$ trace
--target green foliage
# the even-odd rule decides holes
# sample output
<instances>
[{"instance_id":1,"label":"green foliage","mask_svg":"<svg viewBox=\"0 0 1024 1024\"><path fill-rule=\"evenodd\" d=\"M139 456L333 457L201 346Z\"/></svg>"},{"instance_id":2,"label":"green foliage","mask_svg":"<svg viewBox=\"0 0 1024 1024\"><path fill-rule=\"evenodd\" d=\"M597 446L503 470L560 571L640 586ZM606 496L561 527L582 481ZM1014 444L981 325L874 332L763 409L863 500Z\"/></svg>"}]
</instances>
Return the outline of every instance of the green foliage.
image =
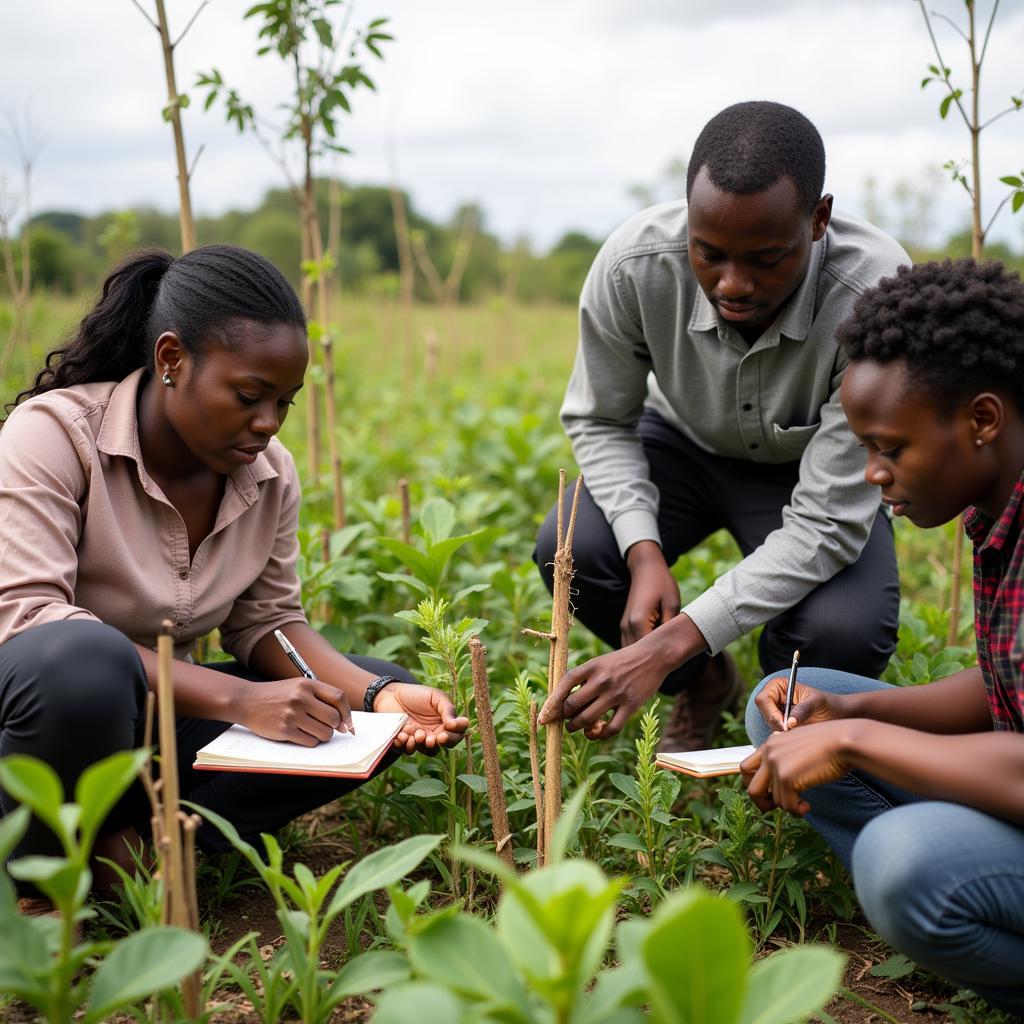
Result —
<instances>
[{"instance_id":1,"label":"green foliage","mask_svg":"<svg viewBox=\"0 0 1024 1024\"><path fill-rule=\"evenodd\" d=\"M649 917L621 922L615 932L615 966L601 969L613 939L614 909L624 881L610 881L596 865L582 860L560 860L518 878L494 858L472 852L472 859L497 873L504 885L494 925L451 908L419 916L409 894L393 892L392 920L397 940L407 953L412 978L379 998L374 1022L399 1021L415 1005L445 1014L444 1020L525 1024L572 1022L579 1024L625 1024L648 1019L666 1024L781 1024L805 1019L826 1003L838 986L844 958L826 947L802 947L774 954L750 967L752 945L737 907L696 887L674 893ZM639 1008L649 1006L649 1019Z\"/></svg>"},{"instance_id":2,"label":"green foliage","mask_svg":"<svg viewBox=\"0 0 1024 1024\"><path fill-rule=\"evenodd\" d=\"M435 835L419 835L371 853L346 871L346 864L336 865L318 879L302 862L294 864L291 875L284 870L282 849L273 835L261 835L267 858L244 840L230 822L211 811L197 807L252 867L272 894L285 941L268 963L263 961L253 939L248 939L248 962L243 966L225 966L226 972L252 1001L255 1012L265 1024L277 1024L285 1007L292 1006L304 1024L325 1024L339 1003L366 983L369 988L379 957L368 961L352 960L340 974L324 970L321 963L323 945L332 923L349 908L372 891L391 886L417 868L436 848L442 837Z\"/></svg>"},{"instance_id":3,"label":"green foliage","mask_svg":"<svg viewBox=\"0 0 1024 1024\"><path fill-rule=\"evenodd\" d=\"M145 750L117 753L85 769L77 784L74 803L66 803L59 779L48 765L28 756L14 755L0 760L0 786L23 806L0 823L0 861L6 862L27 827L29 810L56 834L64 856L25 856L11 862L8 869L13 878L30 883L53 901L60 917L25 917L17 913L12 886L5 874L0 874L0 989L31 1004L53 1024L62 1024L74 1015L85 1024L99 1024L115 1012L172 985L201 965L208 947L202 936L176 928L147 926L118 942L75 942L75 924L93 916L84 906L91 882L89 858L98 831L108 812L131 784L149 756ZM97 966L94 973L81 970L87 965Z\"/></svg>"}]
</instances>

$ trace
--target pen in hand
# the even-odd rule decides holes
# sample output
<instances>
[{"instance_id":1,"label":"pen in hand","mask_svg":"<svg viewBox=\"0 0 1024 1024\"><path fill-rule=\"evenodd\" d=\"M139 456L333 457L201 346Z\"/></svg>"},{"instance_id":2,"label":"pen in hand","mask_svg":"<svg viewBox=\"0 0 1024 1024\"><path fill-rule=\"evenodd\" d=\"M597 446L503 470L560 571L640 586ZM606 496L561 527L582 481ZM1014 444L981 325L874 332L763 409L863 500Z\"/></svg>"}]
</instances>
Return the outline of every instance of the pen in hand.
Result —
<instances>
[{"instance_id":1,"label":"pen in hand","mask_svg":"<svg viewBox=\"0 0 1024 1024\"><path fill-rule=\"evenodd\" d=\"M302 676L311 680L315 680L316 676L297 650L280 629L274 629L275 638L289 659ZM355 735L354 722L348 721L347 727L351 734Z\"/></svg>"},{"instance_id":2,"label":"pen in hand","mask_svg":"<svg viewBox=\"0 0 1024 1024\"><path fill-rule=\"evenodd\" d=\"M792 664L786 690L783 723L783 731L788 731L788 724L791 714L798 667L800 654L799 650L795 650Z\"/></svg>"}]
</instances>

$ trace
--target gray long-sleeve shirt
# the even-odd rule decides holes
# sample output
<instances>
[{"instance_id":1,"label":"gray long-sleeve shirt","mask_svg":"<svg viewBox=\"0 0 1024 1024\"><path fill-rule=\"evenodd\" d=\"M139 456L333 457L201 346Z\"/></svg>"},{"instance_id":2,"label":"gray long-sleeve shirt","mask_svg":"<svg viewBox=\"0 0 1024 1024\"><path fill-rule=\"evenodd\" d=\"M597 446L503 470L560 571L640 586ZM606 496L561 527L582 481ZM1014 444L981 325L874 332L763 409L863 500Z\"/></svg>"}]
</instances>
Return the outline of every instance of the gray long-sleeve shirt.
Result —
<instances>
[{"instance_id":1,"label":"gray long-sleeve shirt","mask_svg":"<svg viewBox=\"0 0 1024 1024\"><path fill-rule=\"evenodd\" d=\"M718 455L766 463L800 462L799 477L779 529L684 610L702 632L712 653L788 608L860 556L879 506L879 491L863 480L864 456L848 427L837 394L847 360L835 340L835 330L864 290L911 260L890 237L857 218L835 213L823 239L813 244L807 276L772 325L750 346L719 316L698 285L687 260L686 202L678 201L643 210L617 229L602 247L584 285L580 305L580 345L560 415L589 491L608 519L622 553L640 540L660 541L657 519L659 497L635 426L647 404L699 446Z\"/></svg>"}]
</instances>

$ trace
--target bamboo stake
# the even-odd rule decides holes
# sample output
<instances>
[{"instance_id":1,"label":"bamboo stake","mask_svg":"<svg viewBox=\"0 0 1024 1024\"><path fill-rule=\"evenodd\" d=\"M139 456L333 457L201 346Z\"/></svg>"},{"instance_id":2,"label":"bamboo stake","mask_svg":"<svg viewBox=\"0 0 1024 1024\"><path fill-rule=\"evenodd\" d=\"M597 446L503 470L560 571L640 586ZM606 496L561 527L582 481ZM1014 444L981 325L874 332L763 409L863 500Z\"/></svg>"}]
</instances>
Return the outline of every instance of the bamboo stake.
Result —
<instances>
[{"instance_id":1,"label":"bamboo stake","mask_svg":"<svg viewBox=\"0 0 1024 1024\"><path fill-rule=\"evenodd\" d=\"M548 676L548 697L566 672L568 664L568 634L572 624L569 612L571 578L573 573L572 547L579 497L583 484L582 476L577 479L568 524L563 535L565 489L566 473L563 468L559 473L559 487L557 521L558 546L555 553L552 616L552 637L550 641ZM561 718L546 726L544 789L544 832L545 864L550 859L550 845L561 810L562 802L561 782L563 722Z\"/></svg>"},{"instance_id":2,"label":"bamboo stake","mask_svg":"<svg viewBox=\"0 0 1024 1024\"><path fill-rule=\"evenodd\" d=\"M160 763L160 799L162 814L162 841L159 845L163 855L162 874L164 883L162 923L188 929L192 928L190 906L195 897L190 900L185 885L185 853L182 842L177 765L176 725L172 673L173 658L172 623L164 619L158 640L157 698L159 711ZM187 1014L193 1018L199 1014L200 975L198 971L183 979L182 994Z\"/></svg>"},{"instance_id":3,"label":"bamboo stake","mask_svg":"<svg viewBox=\"0 0 1024 1024\"><path fill-rule=\"evenodd\" d=\"M494 726L486 659L486 648L476 635L469 642L478 727L484 762L493 832L497 854L510 868L514 868L514 863L506 800Z\"/></svg>"},{"instance_id":4,"label":"bamboo stake","mask_svg":"<svg viewBox=\"0 0 1024 1024\"><path fill-rule=\"evenodd\" d=\"M529 727L529 751L537 821L537 867L543 866L544 858L544 802L539 763L538 716L538 709L536 701L532 700L530 704Z\"/></svg>"}]
</instances>

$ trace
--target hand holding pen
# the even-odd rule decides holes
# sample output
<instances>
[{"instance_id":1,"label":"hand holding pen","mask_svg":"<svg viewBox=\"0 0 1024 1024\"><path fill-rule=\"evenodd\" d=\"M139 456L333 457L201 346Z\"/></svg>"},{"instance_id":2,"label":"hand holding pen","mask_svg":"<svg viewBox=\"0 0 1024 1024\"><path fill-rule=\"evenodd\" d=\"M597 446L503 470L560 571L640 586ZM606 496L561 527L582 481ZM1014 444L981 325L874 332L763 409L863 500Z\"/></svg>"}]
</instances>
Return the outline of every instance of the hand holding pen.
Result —
<instances>
[{"instance_id":1,"label":"hand holding pen","mask_svg":"<svg viewBox=\"0 0 1024 1024\"><path fill-rule=\"evenodd\" d=\"M280 629L275 629L274 636L284 652L300 674L307 679L315 681L321 689L313 695L323 702L337 709L341 718L338 731L355 734L353 719L347 699L342 692L329 684L318 681L309 665Z\"/></svg>"}]
</instances>

